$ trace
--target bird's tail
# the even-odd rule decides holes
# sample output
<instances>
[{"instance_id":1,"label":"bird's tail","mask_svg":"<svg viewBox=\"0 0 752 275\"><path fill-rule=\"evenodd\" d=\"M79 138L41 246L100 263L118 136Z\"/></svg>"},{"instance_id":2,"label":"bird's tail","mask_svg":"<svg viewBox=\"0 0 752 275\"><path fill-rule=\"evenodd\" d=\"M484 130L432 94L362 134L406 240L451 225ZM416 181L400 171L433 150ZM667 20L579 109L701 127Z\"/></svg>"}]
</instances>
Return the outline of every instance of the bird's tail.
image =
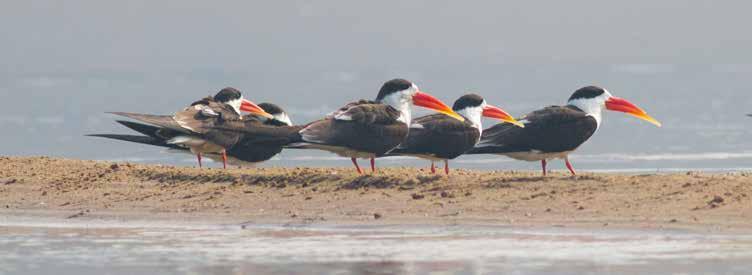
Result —
<instances>
[{"instance_id":1,"label":"bird's tail","mask_svg":"<svg viewBox=\"0 0 752 275\"><path fill-rule=\"evenodd\" d=\"M221 125L213 127L215 130L239 133L243 134L243 142L248 143L254 143L275 144L279 146L283 146L302 141L302 137L299 133L305 126L301 125L291 126L280 126L260 125L249 121L248 124L244 127L233 126L229 127Z\"/></svg>"},{"instance_id":2,"label":"bird's tail","mask_svg":"<svg viewBox=\"0 0 752 275\"><path fill-rule=\"evenodd\" d=\"M93 134L88 136L95 137L99 137L117 140L132 142L136 143L156 146L169 148L180 149L181 147L171 144L166 143L165 140L154 138L149 136L133 135L108 134Z\"/></svg>"},{"instance_id":3,"label":"bird's tail","mask_svg":"<svg viewBox=\"0 0 752 275\"><path fill-rule=\"evenodd\" d=\"M104 134L96 134L88 135L86 136L98 137L149 145L175 149L183 149L183 148L175 144L170 143L169 140L182 133L159 127L130 121L117 120L118 123L143 135Z\"/></svg>"},{"instance_id":4,"label":"bird's tail","mask_svg":"<svg viewBox=\"0 0 752 275\"><path fill-rule=\"evenodd\" d=\"M126 117L159 127L187 133L188 131L182 127L174 120L172 116L162 115L140 114L136 113L118 112L110 112L113 114ZM130 128L136 125L124 125ZM136 126L136 128L143 129L140 126ZM134 129L135 130L140 132L140 130Z\"/></svg>"},{"instance_id":5,"label":"bird's tail","mask_svg":"<svg viewBox=\"0 0 752 275\"><path fill-rule=\"evenodd\" d=\"M163 139L156 133L162 128L150 125L135 122L120 120L116 120L116 122L128 128L147 136L157 139Z\"/></svg>"}]
</instances>

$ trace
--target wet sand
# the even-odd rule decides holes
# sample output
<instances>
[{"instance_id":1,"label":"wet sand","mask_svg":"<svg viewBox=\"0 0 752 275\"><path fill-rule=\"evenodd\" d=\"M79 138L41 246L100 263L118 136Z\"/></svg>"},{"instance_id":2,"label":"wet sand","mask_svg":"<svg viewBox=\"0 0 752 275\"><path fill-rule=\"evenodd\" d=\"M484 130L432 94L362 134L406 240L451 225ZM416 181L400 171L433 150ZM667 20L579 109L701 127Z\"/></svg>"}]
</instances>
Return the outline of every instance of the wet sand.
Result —
<instances>
[{"instance_id":1,"label":"wet sand","mask_svg":"<svg viewBox=\"0 0 752 275\"><path fill-rule=\"evenodd\" d=\"M673 228L696 231L751 232L752 225L752 173L746 172L712 174L693 172L634 175L603 173L584 173L574 178L562 172L543 177L533 172L454 170L452 176L430 175L426 169L406 168L391 168L380 170L374 174L358 175L350 168L285 168L203 169L180 167L59 159L44 157L0 157L0 215L73 219L153 220L210 223L257 224L360 224L497 225L547 227Z\"/></svg>"}]
</instances>

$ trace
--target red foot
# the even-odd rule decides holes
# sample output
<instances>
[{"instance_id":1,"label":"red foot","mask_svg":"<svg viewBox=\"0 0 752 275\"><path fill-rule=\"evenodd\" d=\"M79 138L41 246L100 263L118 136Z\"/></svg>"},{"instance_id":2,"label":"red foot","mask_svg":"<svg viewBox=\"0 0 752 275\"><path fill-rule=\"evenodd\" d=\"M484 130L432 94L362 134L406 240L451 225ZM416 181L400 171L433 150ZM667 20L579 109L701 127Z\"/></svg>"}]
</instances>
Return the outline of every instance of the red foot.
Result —
<instances>
[{"instance_id":1,"label":"red foot","mask_svg":"<svg viewBox=\"0 0 752 275\"><path fill-rule=\"evenodd\" d=\"M435 164L434 162L431 162L431 173L434 174L436 173Z\"/></svg>"},{"instance_id":2,"label":"red foot","mask_svg":"<svg viewBox=\"0 0 752 275\"><path fill-rule=\"evenodd\" d=\"M449 171L448 160L444 160L445 168L444 168L446 175L449 175Z\"/></svg>"},{"instance_id":3,"label":"red foot","mask_svg":"<svg viewBox=\"0 0 752 275\"><path fill-rule=\"evenodd\" d=\"M227 169L227 158L226 151L223 151L222 154L223 165L223 169Z\"/></svg>"},{"instance_id":4,"label":"red foot","mask_svg":"<svg viewBox=\"0 0 752 275\"><path fill-rule=\"evenodd\" d=\"M375 173L375 158L372 158L371 157L370 162L372 173Z\"/></svg>"},{"instance_id":5,"label":"red foot","mask_svg":"<svg viewBox=\"0 0 752 275\"><path fill-rule=\"evenodd\" d=\"M197 157L199 168L202 168L202 156L200 152L199 154L198 152Z\"/></svg>"},{"instance_id":6,"label":"red foot","mask_svg":"<svg viewBox=\"0 0 752 275\"><path fill-rule=\"evenodd\" d=\"M568 159L569 158L565 158L565 162L566 166L569 170L573 176L576 176L576 173L572 165Z\"/></svg>"},{"instance_id":7,"label":"red foot","mask_svg":"<svg viewBox=\"0 0 752 275\"><path fill-rule=\"evenodd\" d=\"M547 162L544 158L544 160L541 160L542 170L543 176L546 176L547 174Z\"/></svg>"},{"instance_id":8,"label":"red foot","mask_svg":"<svg viewBox=\"0 0 752 275\"><path fill-rule=\"evenodd\" d=\"M358 174L362 174L362 171L359 166L357 162L356 158L351 158L351 160L354 165L355 166L358 173Z\"/></svg>"}]
</instances>

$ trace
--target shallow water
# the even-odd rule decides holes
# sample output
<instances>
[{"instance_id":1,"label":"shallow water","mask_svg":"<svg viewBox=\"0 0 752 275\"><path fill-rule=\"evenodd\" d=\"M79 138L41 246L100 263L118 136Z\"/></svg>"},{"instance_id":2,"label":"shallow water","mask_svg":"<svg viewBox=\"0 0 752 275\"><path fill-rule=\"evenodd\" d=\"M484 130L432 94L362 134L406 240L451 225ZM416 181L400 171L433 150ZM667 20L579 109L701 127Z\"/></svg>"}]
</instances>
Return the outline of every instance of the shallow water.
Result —
<instances>
[{"instance_id":1,"label":"shallow water","mask_svg":"<svg viewBox=\"0 0 752 275\"><path fill-rule=\"evenodd\" d=\"M517 274L540 274L554 272L561 274L598 274L607 272L614 274L649 273L688 274L742 274L752 269L752 235L706 234L667 230L644 230L541 228L522 228L483 226L359 226L259 225L205 225L173 224L165 222L57 221L32 219L4 218L0 224L0 273L17 274L123 274L146 273L172 274L281 273L308 274L486 274L494 273Z\"/></svg>"}]
</instances>

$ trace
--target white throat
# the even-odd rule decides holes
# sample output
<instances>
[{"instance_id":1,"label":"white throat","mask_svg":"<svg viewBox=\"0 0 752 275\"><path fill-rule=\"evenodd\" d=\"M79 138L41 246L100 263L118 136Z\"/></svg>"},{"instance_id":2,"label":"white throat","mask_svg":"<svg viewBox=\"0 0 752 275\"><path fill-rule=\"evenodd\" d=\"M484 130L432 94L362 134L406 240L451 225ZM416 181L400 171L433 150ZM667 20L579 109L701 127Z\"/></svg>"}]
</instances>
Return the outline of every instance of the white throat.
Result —
<instances>
[{"instance_id":1,"label":"white throat","mask_svg":"<svg viewBox=\"0 0 752 275\"><path fill-rule=\"evenodd\" d=\"M602 118L602 111L605 106L605 102L611 97L611 94L606 91L605 93L597 97L593 98L583 98L571 100L567 104L578 108L587 114L595 119L597 123L597 127L601 126Z\"/></svg>"},{"instance_id":2,"label":"white throat","mask_svg":"<svg viewBox=\"0 0 752 275\"><path fill-rule=\"evenodd\" d=\"M291 120L287 114L283 112L283 113L274 114L273 117L277 120L284 123L288 126L292 126L293 125Z\"/></svg>"},{"instance_id":3,"label":"white throat","mask_svg":"<svg viewBox=\"0 0 752 275\"><path fill-rule=\"evenodd\" d=\"M385 97L381 101L381 103L388 105L394 108L400 112L400 116L397 120L409 125L411 121L411 116L412 94L408 92L409 89L405 91L397 92L393 93Z\"/></svg>"},{"instance_id":4,"label":"white throat","mask_svg":"<svg viewBox=\"0 0 752 275\"><path fill-rule=\"evenodd\" d=\"M473 127L477 128L482 135L482 120L483 106L477 106L475 107L467 107L463 109L456 111L471 123Z\"/></svg>"},{"instance_id":5,"label":"white throat","mask_svg":"<svg viewBox=\"0 0 752 275\"><path fill-rule=\"evenodd\" d=\"M230 105L233 109L238 115L241 115L241 111L240 109L242 102L242 96L241 98L228 101L226 104Z\"/></svg>"}]
</instances>

